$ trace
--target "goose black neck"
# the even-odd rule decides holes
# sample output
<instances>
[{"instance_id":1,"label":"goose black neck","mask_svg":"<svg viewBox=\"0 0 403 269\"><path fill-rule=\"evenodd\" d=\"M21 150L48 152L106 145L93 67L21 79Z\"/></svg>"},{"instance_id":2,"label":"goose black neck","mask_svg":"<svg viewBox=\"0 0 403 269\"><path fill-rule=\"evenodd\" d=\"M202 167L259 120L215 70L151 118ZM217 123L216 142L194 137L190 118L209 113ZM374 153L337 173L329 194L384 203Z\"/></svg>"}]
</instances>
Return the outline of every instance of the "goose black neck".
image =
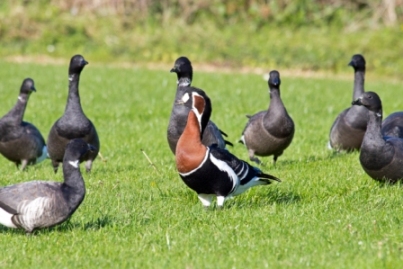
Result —
<instances>
[{"instance_id":1,"label":"goose black neck","mask_svg":"<svg viewBox=\"0 0 403 269\"><path fill-rule=\"evenodd\" d=\"M79 86L80 74L78 73L71 73L73 74L69 74L69 90L66 108L65 112L83 112L81 106L79 92Z\"/></svg>"},{"instance_id":2,"label":"goose black neck","mask_svg":"<svg viewBox=\"0 0 403 269\"><path fill-rule=\"evenodd\" d=\"M354 74L354 81L353 96L353 100L357 100L365 91L364 89L365 75L365 70L356 70Z\"/></svg>"},{"instance_id":3,"label":"goose black neck","mask_svg":"<svg viewBox=\"0 0 403 269\"><path fill-rule=\"evenodd\" d=\"M365 144L370 147L379 146L384 145L385 141L381 132L382 118L382 110L381 108L378 112L373 111L369 111L369 119L366 132L364 136L363 144Z\"/></svg>"},{"instance_id":4,"label":"goose black neck","mask_svg":"<svg viewBox=\"0 0 403 269\"><path fill-rule=\"evenodd\" d=\"M78 192L82 191L84 192L85 187L83 178L79 167L77 162L77 168L72 165L71 163L65 161L64 160L63 165L64 184L70 188L73 189L77 190Z\"/></svg>"},{"instance_id":5,"label":"goose black neck","mask_svg":"<svg viewBox=\"0 0 403 269\"><path fill-rule=\"evenodd\" d=\"M17 124L19 124L22 122L26 108L28 102L29 96L29 94L25 93L20 93L17 102L14 107L10 110L6 117L7 118L8 118Z\"/></svg>"},{"instance_id":6,"label":"goose black neck","mask_svg":"<svg viewBox=\"0 0 403 269\"><path fill-rule=\"evenodd\" d=\"M276 111L281 111L285 109L282 101L280 97L280 90L277 88L271 88L270 91L270 99L271 99L268 110L274 109Z\"/></svg>"}]
</instances>

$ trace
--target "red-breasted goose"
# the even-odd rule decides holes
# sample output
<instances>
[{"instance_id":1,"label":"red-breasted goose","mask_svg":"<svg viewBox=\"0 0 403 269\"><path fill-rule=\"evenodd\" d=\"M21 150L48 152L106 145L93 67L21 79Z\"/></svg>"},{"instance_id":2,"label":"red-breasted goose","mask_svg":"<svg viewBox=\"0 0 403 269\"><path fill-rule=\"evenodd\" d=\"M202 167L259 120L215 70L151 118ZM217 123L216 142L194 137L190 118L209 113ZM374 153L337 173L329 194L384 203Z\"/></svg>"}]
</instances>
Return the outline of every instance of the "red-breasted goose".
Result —
<instances>
[{"instance_id":1,"label":"red-breasted goose","mask_svg":"<svg viewBox=\"0 0 403 269\"><path fill-rule=\"evenodd\" d=\"M279 181L281 180L269 174L264 173L260 170L239 159L228 151L213 145L208 147L202 144L201 137L202 132L211 110L203 95L195 91L188 91L189 97L192 101L186 100L183 105L192 107L188 114L187 122L184 130L178 141L176 149L176 165L180 176L186 185L198 194L198 196L204 207L209 207L215 195L217 198L217 206L222 207L226 198L240 194L249 188L258 185L265 185L270 184L272 180Z\"/></svg>"}]
</instances>

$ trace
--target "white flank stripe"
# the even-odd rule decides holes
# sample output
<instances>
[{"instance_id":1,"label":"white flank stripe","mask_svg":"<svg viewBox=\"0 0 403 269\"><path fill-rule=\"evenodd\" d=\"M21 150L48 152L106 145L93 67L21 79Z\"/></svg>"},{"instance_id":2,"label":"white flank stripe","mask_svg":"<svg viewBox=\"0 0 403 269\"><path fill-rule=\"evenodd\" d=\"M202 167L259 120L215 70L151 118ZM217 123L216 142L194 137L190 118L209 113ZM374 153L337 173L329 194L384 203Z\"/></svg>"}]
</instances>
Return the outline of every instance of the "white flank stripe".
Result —
<instances>
[{"instance_id":1,"label":"white flank stripe","mask_svg":"<svg viewBox=\"0 0 403 269\"><path fill-rule=\"evenodd\" d=\"M244 178L245 178L249 171L249 167L245 164L243 162L243 167L241 173L243 173L239 175L239 178L241 182Z\"/></svg>"},{"instance_id":2,"label":"white flank stripe","mask_svg":"<svg viewBox=\"0 0 403 269\"><path fill-rule=\"evenodd\" d=\"M233 187L231 191L231 193L234 192L239 185L240 184L239 179L238 177L230 166L226 163L216 158L212 155L210 155L210 159L215 166L220 170L226 172L230 178L231 178L233 183Z\"/></svg>"},{"instance_id":3,"label":"white flank stripe","mask_svg":"<svg viewBox=\"0 0 403 269\"><path fill-rule=\"evenodd\" d=\"M201 166L203 166L206 161L209 154L210 150L208 147L204 158L200 165L194 169L189 172L185 173L181 173L179 172L180 175L185 177L186 176L187 176L198 170Z\"/></svg>"},{"instance_id":4,"label":"white flank stripe","mask_svg":"<svg viewBox=\"0 0 403 269\"><path fill-rule=\"evenodd\" d=\"M79 160L75 160L77 161L69 161L68 163L72 166L76 168L80 167L79 166Z\"/></svg>"},{"instance_id":5,"label":"white flank stripe","mask_svg":"<svg viewBox=\"0 0 403 269\"><path fill-rule=\"evenodd\" d=\"M14 224L11 219L13 215L9 213L2 208L0 206L0 223L5 226L11 228L17 228Z\"/></svg>"},{"instance_id":6,"label":"white flank stripe","mask_svg":"<svg viewBox=\"0 0 403 269\"><path fill-rule=\"evenodd\" d=\"M50 206L48 206L51 201L51 199L46 197L39 197L31 201L25 201L18 206L18 211L21 212L20 215L20 222L21 220L23 226L32 229L38 226L38 221L44 215L44 211Z\"/></svg>"},{"instance_id":7,"label":"white flank stripe","mask_svg":"<svg viewBox=\"0 0 403 269\"><path fill-rule=\"evenodd\" d=\"M23 101L23 98L20 96L18 96L18 100L21 101Z\"/></svg>"}]
</instances>

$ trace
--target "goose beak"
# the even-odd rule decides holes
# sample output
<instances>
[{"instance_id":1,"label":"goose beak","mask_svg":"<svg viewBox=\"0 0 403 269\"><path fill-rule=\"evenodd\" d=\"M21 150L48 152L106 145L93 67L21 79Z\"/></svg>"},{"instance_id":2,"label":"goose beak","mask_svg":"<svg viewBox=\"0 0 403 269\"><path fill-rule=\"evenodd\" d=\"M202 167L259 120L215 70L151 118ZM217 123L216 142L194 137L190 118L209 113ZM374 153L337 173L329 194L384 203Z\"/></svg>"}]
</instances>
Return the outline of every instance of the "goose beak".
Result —
<instances>
[{"instance_id":1,"label":"goose beak","mask_svg":"<svg viewBox=\"0 0 403 269\"><path fill-rule=\"evenodd\" d=\"M170 71L171 73L174 72L176 73L179 72L179 68L178 70L177 66L174 66Z\"/></svg>"},{"instance_id":2,"label":"goose beak","mask_svg":"<svg viewBox=\"0 0 403 269\"><path fill-rule=\"evenodd\" d=\"M361 101L363 99L361 97L352 102L352 105L363 105Z\"/></svg>"},{"instance_id":3,"label":"goose beak","mask_svg":"<svg viewBox=\"0 0 403 269\"><path fill-rule=\"evenodd\" d=\"M36 89L33 85L31 88L31 91L36 92Z\"/></svg>"}]
</instances>

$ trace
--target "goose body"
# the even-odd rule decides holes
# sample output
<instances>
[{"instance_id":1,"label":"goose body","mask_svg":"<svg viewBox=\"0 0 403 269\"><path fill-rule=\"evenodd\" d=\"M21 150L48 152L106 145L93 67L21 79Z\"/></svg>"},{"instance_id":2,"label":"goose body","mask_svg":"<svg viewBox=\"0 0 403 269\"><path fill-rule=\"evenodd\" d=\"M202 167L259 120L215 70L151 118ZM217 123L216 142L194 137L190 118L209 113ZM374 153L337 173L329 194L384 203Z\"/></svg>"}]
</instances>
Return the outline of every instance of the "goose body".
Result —
<instances>
[{"instance_id":1,"label":"goose body","mask_svg":"<svg viewBox=\"0 0 403 269\"><path fill-rule=\"evenodd\" d=\"M350 151L355 150L359 150L365 133L368 121L368 111L364 107L358 106L351 106L340 113L335 120L330 130L328 147L331 149ZM355 54L349 64L354 68L354 79L353 100L355 100L365 92L364 87L366 65L364 57L359 54Z\"/></svg>"},{"instance_id":2,"label":"goose body","mask_svg":"<svg viewBox=\"0 0 403 269\"><path fill-rule=\"evenodd\" d=\"M190 108L179 104L186 92L191 91L192 89L200 91L200 89L191 86L193 71L191 63L187 57L180 57L175 62L175 64L171 71L176 73L178 78L176 95L172 109L167 132L167 138L170 149L175 154L177 142L185 127ZM209 120L203 134L202 143L207 146L214 144L221 148L225 148L227 144L228 146L233 144L223 138L223 136L228 136L218 128L215 123Z\"/></svg>"},{"instance_id":3,"label":"goose body","mask_svg":"<svg viewBox=\"0 0 403 269\"><path fill-rule=\"evenodd\" d=\"M403 112L397 112L393 113L383 120L382 125L381 131L383 135L383 136L394 137L403 138Z\"/></svg>"},{"instance_id":4,"label":"goose body","mask_svg":"<svg viewBox=\"0 0 403 269\"><path fill-rule=\"evenodd\" d=\"M264 173L260 170L239 159L235 156L225 149L220 148L216 145L208 146L203 145L201 139L201 134L208 118L210 107L206 105L204 97L196 92L192 91L191 95L192 101L186 103L193 108L189 112L186 126L182 134L179 139L176 149L176 165L180 176L186 185L198 194L198 197L205 208L211 205L213 197L217 197L217 204L219 207L223 206L225 199L229 197L241 194L249 188L254 186L270 184L272 180L280 181L279 179L271 175Z\"/></svg>"},{"instance_id":5,"label":"goose body","mask_svg":"<svg viewBox=\"0 0 403 269\"><path fill-rule=\"evenodd\" d=\"M64 182L39 181L34 181L26 182L0 188L0 224L12 228L23 228L27 233L31 233L36 229L54 226L64 221L72 215L79 206L83 200L85 195L85 185L79 167L79 162L81 158L94 148L79 138L69 142L66 149L63 164L63 168Z\"/></svg>"},{"instance_id":6,"label":"goose body","mask_svg":"<svg viewBox=\"0 0 403 269\"><path fill-rule=\"evenodd\" d=\"M273 156L274 164L277 160L277 159L290 144L293 138L295 130L294 122L288 114L286 109L280 97L280 84L281 84L279 72L274 70L270 72L269 82L268 80L271 101L268 110L259 112L252 116L251 115L242 133L241 142L245 145L248 150L250 160L260 164L260 160L254 156Z\"/></svg>"},{"instance_id":7,"label":"goose body","mask_svg":"<svg viewBox=\"0 0 403 269\"><path fill-rule=\"evenodd\" d=\"M403 139L395 137L389 137L383 136L381 132L382 118L382 104L378 95L373 92L366 92L353 102L354 105L359 105L365 107L369 112L369 120L366 132L361 146L360 155L360 163L366 173L375 180L394 183L403 178Z\"/></svg>"},{"instance_id":8,"label":"goose body","mask_svg":"<svg viewBox=\"0 0 403 269\"><path fill-rule=\"evenodd\" d=\"M34 91L36 91L33 80L29 78L23 80L17 102L13 108L4 116L0 120L0 153L10 161L15 163L18 168L20 164L23 171L28 165L32 165L43 161L47 155L47 148L43 137L38 129L33 124L23 121L24 114L30 94Z\"/></svg>"},{"instance_id":9,"label":"goose body","mask_svg":"<svg viewBox=\"0 0 403 269\"><path fill-rule=\"evenodd\" d=\"M89 63L80 55L76 55L71 58L69 69L69 90L67 102L64 114L52 126L48 136L48 151L55 172L56 173L60 162L62 162L66 146L69 141L73 139L80 138L86 142L94 146L96 150L90 153L82 160L86 162L85 166L88 173L92 167L92 163L97 156L100 148L100 143L96 129L92 122L86 117L81 106L79 92L79 81L81 72L86 64Z\"/></svg>"}]
</instances>

